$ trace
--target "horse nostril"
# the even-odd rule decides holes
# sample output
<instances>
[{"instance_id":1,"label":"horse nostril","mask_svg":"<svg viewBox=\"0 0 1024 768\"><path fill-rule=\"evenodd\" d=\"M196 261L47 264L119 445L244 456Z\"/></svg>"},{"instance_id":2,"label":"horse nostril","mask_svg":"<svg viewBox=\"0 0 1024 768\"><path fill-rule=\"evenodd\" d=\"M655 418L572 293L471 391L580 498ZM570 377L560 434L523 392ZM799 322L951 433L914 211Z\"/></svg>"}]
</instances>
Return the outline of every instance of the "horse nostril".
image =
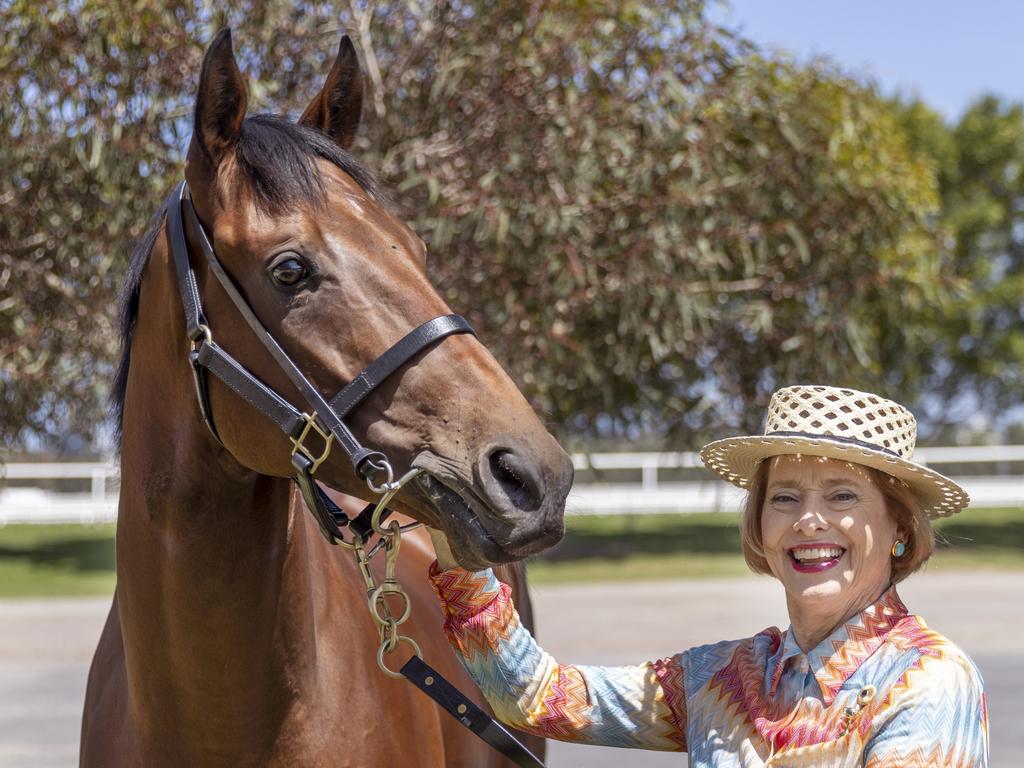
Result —
<instances>
[{"instance_id":1,"label":"horse nostril","mask_svg":"<svg viewBox=\"0 0 1024 768\"><path fill-rule=\"evenodd\" d=\"M540 505L542 493L534 471L530 464L520 456L506 449L495 449L489 456L489 466L492 477L517 508L529 511L537 509Z\"/></svg>"}]
</instances>

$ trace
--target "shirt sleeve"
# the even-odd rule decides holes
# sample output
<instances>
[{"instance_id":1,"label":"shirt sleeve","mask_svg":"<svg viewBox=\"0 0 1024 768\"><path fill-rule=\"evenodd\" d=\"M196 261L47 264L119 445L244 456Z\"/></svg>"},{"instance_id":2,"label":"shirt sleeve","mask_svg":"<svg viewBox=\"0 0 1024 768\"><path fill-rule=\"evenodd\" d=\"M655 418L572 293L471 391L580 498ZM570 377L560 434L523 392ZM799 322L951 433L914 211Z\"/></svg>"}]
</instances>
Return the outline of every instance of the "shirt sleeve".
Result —
<instances>
[{"instance_id":1,"label":"shirt sleeve","mask_svg":"<svg viewBox=\"0 0 1024 768\"><path fill-rule=\"evenodd\" d=\"M864 768L988 768L988 723L986 703L981 676L970 660L959 652L946 656L924 658L922 664L906 674L890 716L866 746Z\"/></svg>"},{"instance_id":2,"label":"shirt sleeve","mask_svg":"<svg viewBox=\"0 0 1024 768\"><path fill-rule=\"evenodd\" d=\"M446 634L459 659L478 685L499 719L518 729L547 738L580 743L685 752L686 711L681 655L637 666L612 667L561 665L541 648L522 624L512 603L510 587L497 580L490 569L473 573L457 568L441 572L434 563L430 575L444 606Z\"/></svg>"}]
</instances>

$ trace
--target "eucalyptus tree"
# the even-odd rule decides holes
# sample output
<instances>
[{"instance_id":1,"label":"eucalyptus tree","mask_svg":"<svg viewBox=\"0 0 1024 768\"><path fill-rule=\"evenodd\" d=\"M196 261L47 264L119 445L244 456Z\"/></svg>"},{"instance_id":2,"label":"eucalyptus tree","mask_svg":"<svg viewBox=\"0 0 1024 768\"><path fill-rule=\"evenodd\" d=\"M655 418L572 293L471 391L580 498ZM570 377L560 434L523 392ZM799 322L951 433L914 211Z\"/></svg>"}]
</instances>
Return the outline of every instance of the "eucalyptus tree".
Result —
<instances>
[{"instance_id":1,"label":"eucalyptus tree","mask_svg":"<svg viewBox=\"0 0 1024 768\"><path fill-rule=\"evenodd\" d=\"M116 8L98 0L38 3L16 0L0 4L0 120L6 143L0 158L0 373L4 443L14 446L33 436L60 446L69 434L91 435L102 422L115 347L115 293L131 242L145 231L148 214L179 176L190 120L187 110L203 45L219 25L231 25L256 110L297 114L311 95L301 89L328 65L341 28L356 40L369 80L364 132L352 151L391 186L396 207L429 243L428 269L452 307L470 317L487 343L553 424L566 435L648 434L682 444L748 423L774 385L815 379L861 386L907 398L920 383L919 318L949 300L935 173L921 153L911 153L891 108L867 87L825 64L802 66L763 56L748 42L710 21L703 0L527 3L386 1L341 3L243 2L213 13L205 3L140 0Z\"/></svg>"}]
</instances>

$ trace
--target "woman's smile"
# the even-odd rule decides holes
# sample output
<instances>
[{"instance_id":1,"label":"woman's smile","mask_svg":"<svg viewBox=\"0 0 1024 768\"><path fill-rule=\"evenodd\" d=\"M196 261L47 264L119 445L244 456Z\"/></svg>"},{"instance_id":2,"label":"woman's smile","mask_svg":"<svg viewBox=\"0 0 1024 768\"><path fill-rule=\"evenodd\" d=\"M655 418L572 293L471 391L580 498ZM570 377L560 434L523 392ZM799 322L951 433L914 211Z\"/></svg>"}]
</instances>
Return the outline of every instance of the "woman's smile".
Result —
<instances>
[{"instance_id":1,"label":"woman's smile","mask_svg":"<svg viewBox=\"0 0 1024 768\"><path fill-rule=\"evenodd\" d=\"M839 564L846 552L845 548L833 543L806 543L791 547L788 551L794 570L800 573L815 573L829 570Z\"/></svg>"}]
</instances>

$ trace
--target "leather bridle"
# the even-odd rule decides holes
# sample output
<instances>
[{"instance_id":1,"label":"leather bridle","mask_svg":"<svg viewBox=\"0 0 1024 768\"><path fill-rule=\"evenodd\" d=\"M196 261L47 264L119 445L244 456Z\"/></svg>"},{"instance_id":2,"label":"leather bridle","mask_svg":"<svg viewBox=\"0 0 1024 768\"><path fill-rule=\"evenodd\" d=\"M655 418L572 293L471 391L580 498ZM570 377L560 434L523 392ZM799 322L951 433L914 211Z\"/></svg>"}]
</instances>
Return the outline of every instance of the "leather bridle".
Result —
<instances>
[{"instance_id":1,"label":"leather bridle","mask_svg":"<svg viewBox=\"0 0 1024 768\"><path fill-rule=\"evenodd\" d=\"M392 488L395 480L393 466L383 453L364 447L343 422L379 385L421 351L454 334L475 334L468 322L459 315L442 315L419 325L370 364L328 402L308 380L257 317L220 262L193 205L186 181L182 181L173 191L168 206L168 228L183 306L191 367L202 417L214 437L220 441L209 402L206 373L211 373L279 427L291 442L294 479L326 539L333 544L343 541L341 528L350 521L314 481L314 473L327 458L335 440L349 457L355 471L376 496ZM305 400L310 412L301 411L256 377L216 343L202 309L195 275L191 267L183 217L186 217L210 269L258 340L263 344ZM323 445L317 452L306 444L314 433Z\"/></svg>"},{"instance_id":2,"label":"leather bridle","mask_svg":"<svg viewBox=\"0 0 1024 768\"><path fill-rule=\"evenodd\" d=\"M364 447L344 423L344 419L392 374L418 354L452 334L476 334L464 318L456 314L437 317L418 326L372 362L328 402L307 379L260 321L220 262L193 205L185 180L174 188L167 205L167 223L184 311L189 359L202 418L216 441L222 445L210 408L206 373L212 374L280 428L291 442L294 480L327 541L354 550L361 573L367 584L371 615L377 623L382 640L377 659L379 667L391 677L405 677L470 730L522 768L544 768L543 763L499 724L421 658L418 645L410 638L400 634L399 627L409 616L410 600L394 579L394 565L403 528L395 521L382 528L389 500L421 470L413 469L396 481L392 465L384 453ZM197 282L190 264L184 218L196 237L211 271L255 335L274 358L306 402L310 412L301 411L250 372L216 343L203 312ZM329 455L335 439L349 457L355 472L380 499L352 518L345 514L316 483L313 475ZM397 672L389 669L382 658L405 642L417 651ZM378 586L369 568L369 561L379 550L387 553L387 578ZM384 599L386 595L402 596L405 608L400 618L393 617ZM322 442L322 448L315 452L305 443L314 433ZM380 541L367 552L365 546L372 533L380 534ZM353 534L348 542L340 529L347 526Z\"/></svg>"}]
</instances>

